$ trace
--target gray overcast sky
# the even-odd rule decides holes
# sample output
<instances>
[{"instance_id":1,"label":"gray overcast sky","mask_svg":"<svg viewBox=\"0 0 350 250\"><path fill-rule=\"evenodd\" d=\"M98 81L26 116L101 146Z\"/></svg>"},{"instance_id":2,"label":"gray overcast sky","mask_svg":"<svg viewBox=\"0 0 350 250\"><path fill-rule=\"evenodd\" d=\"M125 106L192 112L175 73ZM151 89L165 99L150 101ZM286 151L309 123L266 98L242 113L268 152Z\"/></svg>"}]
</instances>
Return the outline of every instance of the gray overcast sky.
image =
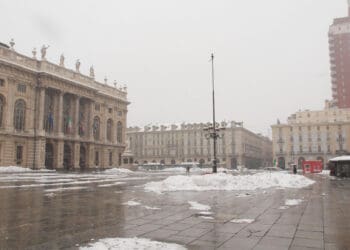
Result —
<instances>
[{"instance_id":1,"label":"gray overcast sky","mask_svg":"<svg viewBox=\"0 0 350 250\"><path fill-rule=\"evenodd\" d=\"M162 0L94 1L88 0L74 1L62 0L58 1L38 0L33 1L21 0L0 0L1 17L0 41L7 42L14 37L16 44L16 50L30 56L33 46L40 50L41 44L49 44L48 57L50 61L58 62L60 53L65 52L67 67L72 68L77 58L81 60L83 73L88 74L88 69L93 63L98 80L102 82L106 75L111 84L114 79L128 86L129 99L132 103L129 107L128 126L143 125L153 122L167 123L184 121L189 122L211 121L211 113L210 52L215 52L217 113L218 120L231 120L244 121L245 126L256 132L267 134L270 127L279 118L283 121L292 113L300 109L323 109L324 99L330 99L331 95L328 48L328 28L333 18L347 15L347 0L178 0L174 1Z\"/></svg>"}]
</instances>

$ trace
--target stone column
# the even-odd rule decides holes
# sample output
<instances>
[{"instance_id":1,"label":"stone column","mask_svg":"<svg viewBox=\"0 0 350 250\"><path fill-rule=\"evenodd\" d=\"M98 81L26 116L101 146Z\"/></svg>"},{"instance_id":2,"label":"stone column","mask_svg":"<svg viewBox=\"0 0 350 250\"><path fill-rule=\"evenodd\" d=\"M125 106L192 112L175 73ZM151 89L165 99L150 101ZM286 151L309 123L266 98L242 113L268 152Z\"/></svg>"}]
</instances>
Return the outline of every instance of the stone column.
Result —
<instances>
[{"instance_id":1,"label":"stone column","mask_svg":"<svg viewBox=\"0 0 350 250\"><path fill-rule=\"evenodd\" d=\"M74 145L74 154L73 165L75 169L79 169L81 167L79 166L80 160L80 142L75 142Z\"/></svg>"},{"instance_id":2,"label":"stone column","mask_svg":"<svg viewBox=\"0 0 350 250\"><path fill-rule=\"evenodd\" d=\"M88 157L87 164L88 168L93 168L94 166L94 165L95 149L93 144L89 144L87 148L88 152Z\"/></svg>"},{"instance_id":3,"label":"stone column","mask_svg":"<svg viewBox=\"0 0 350 250\"><path fill-rule=\"evenodd\" d=\"M5 126L7 131L13 131L14 127L14 110L15 94L14 96L15 86L14 82L12 79L8 79L8 96L7 94L5 109L7 109L3 111L5 115L3 118L3 126Z\"/></svg>"},{"instance_id":4,"label":"stone column","mask_svg":"<svg viewBox=\"0 0 350 250\"><path fill-rule=\"evenodd\" d=\"M63 168L64 148L64 142L65 141L61 140L59 142L58 140L57 147L56 155L54 156L56 159L56 163L57 165L53 167L61 169Z\"/></svg>"},{"instance_id":5,"label":"stone column","mask_svg":"<svg viewBox=\"0 0 350 250\"><path fill-rule=\"evenodd\" d=\"M88 109L89 109L88 111L89 115L88 120L89 118L88 123L88 130L87 128L88 135L88 139L93 141L94 140L93 133L93 124L94 114L93 116L94 108L94 102L91 100L89 103Z\"/></svg>"},{"instance_id":6,"label":"stone column","mask_svg":"<svg viewBox=\"0 0 350 250\"><path fill-rule=\"evenodd\" d=\"M35 125L37 127L38 131L38 135L43 135L44 133L43 127L44 121L44 117L45 99L45 89L43 88L39 88L38 90L39 94L38 92L37 113L37 121Z\"/></svg>"},{"instance_id":7,"label":"stone column","mask_svg":"<svg viewBox=\"0 0 350 250\"><path fill-rule=\"evenodd\" d=\"M59 136L63 136L63 129L62 131L63 125L63 100L64 92L59 92L58 99L58 115L56 129L58 130L56 130Z\"/></svg>"},{"instance_id":8,"label":"stone column","mask_svg":"<svg viewBox=\"0 0 350 250\"><path fill-rule=\"evenodd\" d=\"M76 96L75 102L74 119L74 134L75 132L74 136L77 138L79 138L79 113L80 101L80 97L78 96Z\"/></svg>"}]
</instances>

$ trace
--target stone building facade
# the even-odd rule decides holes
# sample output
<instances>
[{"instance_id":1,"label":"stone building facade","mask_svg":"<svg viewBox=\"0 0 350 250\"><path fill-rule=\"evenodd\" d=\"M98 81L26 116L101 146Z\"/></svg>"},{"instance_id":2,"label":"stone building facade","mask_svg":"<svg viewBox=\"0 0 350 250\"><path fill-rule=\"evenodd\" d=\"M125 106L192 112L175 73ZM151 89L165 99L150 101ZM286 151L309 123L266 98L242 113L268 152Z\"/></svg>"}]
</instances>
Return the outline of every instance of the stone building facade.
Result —
<instances>
[{"instance_id":1,"label":"stone building facade","mask_svg":"<svg viewBox=\"0 0 350 250\"><path fill-rule=\"evenodd\" d=\"M346 154L350 152L350 109L344 109L332 108L329 102L326 102L326 109L318 111L300 111L290 116L285 124L278 122L274 125L272 125L273 151L274 158L280 167L285 168L290 166L290 164L296 164L300 167L303 160L320 160L325 163L330 159L338 155Z\"/></svg>"},{"instance_id":2,"label":"stone building facade","mask_svg":"<svg viewBox=\"0 0 350 250\"><path fill-rule=\"evenodd\" d=\"M128 128L127 135L135 164L154 163L160 163L168 165L175 165L184 162L197 162L202 165L209 165L212 163L213 147L213 141L206 138L206 133L204 129L208 124L203 123L187 124L181 124L145 126L144 128L134 127ZM220 167L235 168L239 165L243 165L250 168L257 168L272 165L272 143L270 139L250 131L234 122L222 122L220 127L225 128L221 133L222 137L218 139L217 148L217 156Z\"/></svg>"},{"instance_id":3,"label":"stone building facade","mask_svg":"<svg viewBox=\"0 0 350 250\"><path fill-rule=\"evenodd\" d=\"M13 42L10 47L0 43L0 166L16 165L34 168L86 168L99 167L103 168L121 165L121 156L125 147L125 139L127 111L128 102L126 88L121 89L97 82L94 78L94 72L91 66L90 71L90 76L82 75L79 70L81 62L77 61L75 70L71 70L64 67L64 57L61 56L60 65L46 61L46 46L41 49L41 59L36 59L36 51L33 50L33 58L15 52Z\"/></svg>"}]
</instances>

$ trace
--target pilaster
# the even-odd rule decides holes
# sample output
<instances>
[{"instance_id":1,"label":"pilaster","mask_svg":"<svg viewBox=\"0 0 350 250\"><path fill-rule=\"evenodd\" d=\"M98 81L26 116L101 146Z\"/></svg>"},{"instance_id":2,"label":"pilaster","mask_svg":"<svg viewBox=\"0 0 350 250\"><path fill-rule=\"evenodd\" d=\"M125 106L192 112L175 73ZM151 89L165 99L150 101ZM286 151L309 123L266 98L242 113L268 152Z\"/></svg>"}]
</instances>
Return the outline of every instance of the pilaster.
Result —
<instances>
[{"instance_id":1,"label":"pilaster","mask_svg":"<svg viewBox=\"0 0 350 250\"><path fill-rule=\"evenodd\" d=\"M58 112L57 127L56 127L58 135L61 136L63 136L63 98L64 92L59 92L58 99ZM63 148L62 151L63 153ZM63 165L63 160L62 163Z\"/></svg>"}]
</instances>

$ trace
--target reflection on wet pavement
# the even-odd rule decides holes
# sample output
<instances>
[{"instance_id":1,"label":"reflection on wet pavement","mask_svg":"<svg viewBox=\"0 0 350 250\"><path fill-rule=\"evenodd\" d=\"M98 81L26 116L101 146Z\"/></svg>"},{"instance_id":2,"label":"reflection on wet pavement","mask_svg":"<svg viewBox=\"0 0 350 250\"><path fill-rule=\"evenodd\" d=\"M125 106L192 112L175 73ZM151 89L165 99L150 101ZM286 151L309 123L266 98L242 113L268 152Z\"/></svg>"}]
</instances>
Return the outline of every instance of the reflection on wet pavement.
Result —
<instances>
[{"instance_id":1,"label":"reflection on wet pavement","mask_svg":"<svg viewBox=\"0 0 350 250\"><path fill-rule=\"evenodd\" d=\"M181 244L190 249L303 249L308 247L318 249L350 249L350 212L350 180L335 180L322 176L312 176L316 183L308 188L298 189L273 189L244 192L223 191L195 192L189 191L158 194L144 191L143 184L151 181L164 179L174 173L158 172L137 172L129 174L77 173L0 173L0 249L48 249L77 248L104 238L119 237L139 237ZM189 201L209 206L211 214L206 216L200 215L203 211L192 209ZM297 204L287 205L289 200L303 200Z\"/></svg>"}]
</instances>

